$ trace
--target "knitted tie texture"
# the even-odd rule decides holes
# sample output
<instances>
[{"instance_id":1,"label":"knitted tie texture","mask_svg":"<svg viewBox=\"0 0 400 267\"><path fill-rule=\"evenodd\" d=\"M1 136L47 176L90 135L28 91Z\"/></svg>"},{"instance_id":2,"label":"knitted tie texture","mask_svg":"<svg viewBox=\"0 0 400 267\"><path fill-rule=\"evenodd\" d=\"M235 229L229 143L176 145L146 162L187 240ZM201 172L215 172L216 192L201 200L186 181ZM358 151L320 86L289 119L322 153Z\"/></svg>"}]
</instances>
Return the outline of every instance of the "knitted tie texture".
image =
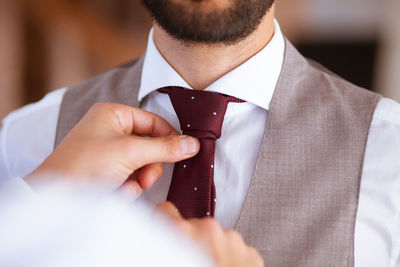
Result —
<instances>
[{"instance_id":1,"label":"knitted tie texture","mask_svg":"<svg viewBox=\"0 0 400 267\"><path fill-rule=\"evenodd\" d=\"M182 134L192 136L198 138L200 142L200 151L195 157L179 162L175 164L172 178L167 200L174 203L184 218L199 218L207 216L214 216L217 199L214 181L214 166L215 142L221 135L221 130L227 107L230 101L238 103L245 101L233 97L213 92L186 89L181 87L165 87L157 90L169 95L171 102L178 117L181 126Z\"/></svg>"}]
</instances>

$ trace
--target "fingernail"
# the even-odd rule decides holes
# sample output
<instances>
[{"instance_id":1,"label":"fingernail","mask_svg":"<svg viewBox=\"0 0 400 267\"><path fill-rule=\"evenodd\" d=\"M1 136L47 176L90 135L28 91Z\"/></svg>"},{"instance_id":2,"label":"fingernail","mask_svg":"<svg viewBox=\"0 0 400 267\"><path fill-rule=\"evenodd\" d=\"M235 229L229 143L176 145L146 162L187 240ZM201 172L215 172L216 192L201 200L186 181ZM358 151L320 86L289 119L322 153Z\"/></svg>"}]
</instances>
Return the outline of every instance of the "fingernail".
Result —
<instances>
[{"instance_id":1,"label":"fingernail","mask_svg":"<svg viewBox=\"0 0 400 267\"><path fill-rule=\"evenodd\" d=\"M192 154L196 152L198 148L198 143L196 139L192 137L188 136L182 136L180 139L180 143L181 151L185 154Z\"/></svg>"}]
</instances>

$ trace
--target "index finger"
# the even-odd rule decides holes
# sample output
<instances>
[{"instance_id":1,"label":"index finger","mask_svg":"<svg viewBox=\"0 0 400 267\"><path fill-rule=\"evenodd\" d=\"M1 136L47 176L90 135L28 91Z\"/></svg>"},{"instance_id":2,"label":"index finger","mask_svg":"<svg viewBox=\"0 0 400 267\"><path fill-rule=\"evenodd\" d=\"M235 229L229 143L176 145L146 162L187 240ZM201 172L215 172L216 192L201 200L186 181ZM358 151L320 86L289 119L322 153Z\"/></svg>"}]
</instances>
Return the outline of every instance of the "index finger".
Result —
<instances>
[{"instance_id":1,"label":"index finger","mask_svg":"<svg viewBox=\"0 0 400 267\"><path fill-rule=\"evenodd\" d=\"M133 121L133 129L132 133L142 135L148 135L152 137L156 137L172 135L179 135L178 131L171 126L166 120L159 116L153 113L143 110L139 109L131 110Z\"/></svg>"},{"instance_id":2,"label":"index finger","mask_svg":"<svg viewBox=\"0 0 400 267\"><path fill-rule=\"evenodd\" d=\"M159 116L151 112L136 108L120 104L113 104L112 108L115 119L117 119L120 127L123 132L128 135L134 134L139 135L145 135L153 137L156 137L172 135L177 135L179 134L166 120Z\"/></svg>"}]
</instances>

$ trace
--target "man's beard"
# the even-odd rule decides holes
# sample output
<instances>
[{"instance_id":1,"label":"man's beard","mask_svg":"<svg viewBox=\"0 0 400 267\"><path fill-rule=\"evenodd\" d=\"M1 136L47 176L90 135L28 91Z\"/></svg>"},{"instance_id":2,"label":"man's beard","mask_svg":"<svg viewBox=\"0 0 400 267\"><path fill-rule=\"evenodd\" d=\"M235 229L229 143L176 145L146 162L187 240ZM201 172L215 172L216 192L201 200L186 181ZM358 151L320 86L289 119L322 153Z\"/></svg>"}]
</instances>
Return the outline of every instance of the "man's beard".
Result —
<instances>
[{"instance_id":1,"label":"man's beard","mask_svg":"<svg viewBox=\"0 0 400 267\"><path fill-rule=\"evenodd\" d=\"M143 4L149 11L155 22L165 30L170 35L177 39L187 43L202 44L234 44L244 39L254 31L261 22L264 16L274 3L274 0L225 0L227 7L218 7L217 1L222 0L142 0Z\"/></svg>"}]
</instances>

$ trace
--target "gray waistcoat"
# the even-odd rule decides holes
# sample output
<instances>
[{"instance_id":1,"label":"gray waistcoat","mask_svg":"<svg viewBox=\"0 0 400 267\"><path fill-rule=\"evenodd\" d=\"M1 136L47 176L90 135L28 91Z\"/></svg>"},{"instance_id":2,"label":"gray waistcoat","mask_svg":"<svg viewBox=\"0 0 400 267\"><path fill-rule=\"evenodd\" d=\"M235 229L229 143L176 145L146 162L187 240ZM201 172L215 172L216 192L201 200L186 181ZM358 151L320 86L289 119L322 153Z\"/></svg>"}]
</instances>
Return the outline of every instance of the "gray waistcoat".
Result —
<instances>
[{"instance_id":1,"label":"gray waistcoat","mask_svg":"<svg viewBox=\"0 0 400 267\"><path fill-rule=\"evenodd\" d=\"M286 48L283 69L270 106L264 137L256 168L237 228L247 242L259 250L268 266L354 266L354 235L360 183L366 143L373 113L380 96L359 88L341 79L318 65L303 58L290 43L286 41ZM138 107L137 97L140 81L143 58L112 70L67 90L61 105L55 145L59 144L65 136L84 115L95 102L115 102Z\"/></svg>"}]
</instances>

